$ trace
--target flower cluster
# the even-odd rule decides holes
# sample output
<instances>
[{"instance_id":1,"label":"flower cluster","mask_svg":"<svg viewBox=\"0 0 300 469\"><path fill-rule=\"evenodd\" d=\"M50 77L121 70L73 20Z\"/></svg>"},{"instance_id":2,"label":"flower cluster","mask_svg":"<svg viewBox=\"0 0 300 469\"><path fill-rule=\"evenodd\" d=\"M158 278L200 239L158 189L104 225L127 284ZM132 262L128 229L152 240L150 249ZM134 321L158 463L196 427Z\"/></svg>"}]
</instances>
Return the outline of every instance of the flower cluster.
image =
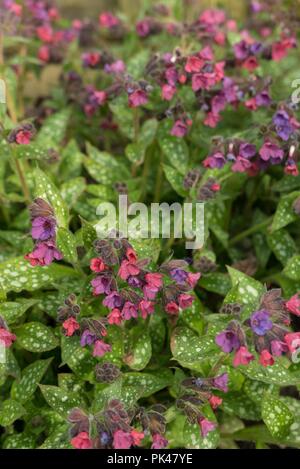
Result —
<instances>
[{"instance_id":1,"label":"flower cluster","mask_svg":"<svg viewBox=\"0 0 300 469\"><path fill-rule=\"evenodd\" d=\"M88 415L82 410L78 408L72 409L68 417L68 420L72 426L70 430L71 443L74 448L81 449L128 449L132 447L140 446L142 441L146 436L150 435L152 439L152 449L162 449L169 443L163 436L165 429L164 407L160 405L154 406L147 410L143 408L138 408L131 412L127 412L121 402L115 399L108 402L104 410L92 416ZM137 430L133 425L134 421L142 427L142 431ZM91 438L91 434L96 435Z\"/></svg>"},{"instance_id":2,"label":"flower cluster","mask_svg":"<svg viewBox=\"0 0 300 469\"><path fill-rule=\"evenodd\" d=\"M220 391L224 393L228 392L228 373L222 373L224 374L209 378L197 378L193 377L183 380L181 384L185 392L180 397L177 401L177 407L184 412L187 418L190 423L199 425L201 435L204 439L209 432L213 431L216 427L216 423L211 421L205 417L203 409L208 403L212 409L215 410L221 405L223 400L220 396L214 394L215 391Z\"/></svg>"},{"instance_id":3,"label":"flower cluster","mask_svg":"<svg viewBox=\"0 0 300 469\"><path fill-rule=\"evenodd\" d=\"M119 325L123 322L139 316L145 319L155 311L155 307L159 301L169 315L177 317L180 311L190 307L193 301L193 296L188 293L196 284L200 276L200 273L191 273L186 270L187 265L185 261L172 260L162 264L158 272L153 272L146 268L149 263L147 259L139 260L135 251L125 238L112 240L99 240L95 242L95 249L99 257L91 259L90 269L98 275L91 281L94 296L105 295L103 305L109 308L110 312L107 319L109 324ZM168 277L168 283L163 281Z\"/></svg>"},{"instance_id":4,"label":"flower cluster","mask_svg":"<svg viewBox=\"0 0 300 469\"><path fill-rule=\"evenodd\" d=\"M30 207L31 219L32 226L31 235L35 243L33 251L25 256L25 259L29 261L32 266L46 266L51 264L55 260L62 260L62 255L56 246L56 232L57 224L54 212L51 206L42 198L36 198Z\"/></svg>"},{"instance_id":5,"label":"flower cluster","mask_svg":"<svg viewBox=\"0 0 300 469\"><path fill-rule=\"evenodd\" d=\"M255 360L255 356L248 348L249 343L259 355L259 363L264 366L272 366L275 362L276 357L286 354L289 358L293 360L293 354L297 354L300 348L300 333L290 331L290 314L300 316L300 301L298 295L294 295L291 299L285 302L282 298L280 289L274 289L266 292L261 298L259 308L251 314L250 318L242 322L237 319L232 320L224 331L220 332L216 337L216 344L221 348L223 352L228 354L234 351L233 366L248 365L251 361Z\"/></svg>"}]
</instances>

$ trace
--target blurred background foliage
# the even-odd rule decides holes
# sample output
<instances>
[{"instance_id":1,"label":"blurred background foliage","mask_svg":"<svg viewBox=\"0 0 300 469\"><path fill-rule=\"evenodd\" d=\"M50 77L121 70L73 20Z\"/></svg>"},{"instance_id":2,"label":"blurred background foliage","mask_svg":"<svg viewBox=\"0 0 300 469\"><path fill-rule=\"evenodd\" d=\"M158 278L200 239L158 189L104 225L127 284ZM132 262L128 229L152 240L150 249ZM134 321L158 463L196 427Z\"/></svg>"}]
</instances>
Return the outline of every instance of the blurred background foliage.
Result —
<instances>
[{"instance_id":1,"label":"blurred background foliage","mask_svg":"<svg viewBox=\"0 0 300 469\"><path fill-rule=\"evenodd\" d=\"M196 13L205 8L210 7L216 7L225 8L232 18L243 20L247 17L250 0L84 0L57 0L57 3L64 14L70 18L81 17L85 16L90 17L98 15L100 11L109 10L125 14L133 20L144 16L146 11L151 5L159 3L169 5L177 10L184 9L188 9L190 14ZM296 7L300 12L300 0L282 0L282 4L291 9Z\"/></svg>"}]
</instances>

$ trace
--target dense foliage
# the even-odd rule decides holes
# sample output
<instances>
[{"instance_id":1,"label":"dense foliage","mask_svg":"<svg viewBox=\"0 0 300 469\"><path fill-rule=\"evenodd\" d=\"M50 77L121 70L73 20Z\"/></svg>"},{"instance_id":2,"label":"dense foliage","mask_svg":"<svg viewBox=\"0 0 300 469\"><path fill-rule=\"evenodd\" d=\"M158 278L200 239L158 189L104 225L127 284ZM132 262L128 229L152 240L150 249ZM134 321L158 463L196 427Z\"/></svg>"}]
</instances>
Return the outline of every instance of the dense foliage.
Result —
<instances>
[{"instance_id":1,"label":"dense foliage","mask_svg":"<svg viewBox=\"0 0 300 469\"><path fill-rule=\"evenodd\" d=\"M0 12L0 289L0 442L2 448L183 448L300 447L300 320L300 260L299 89L300 69L297 42L300 18L296 3L252 1L245 24L238 24L224 10L196 10L193 0L144 2L136 25L131 24L126 13L99 12L99 18L69 21L62 17L51 0L2 0ZM102 201L117 204L119 195L127 195L129 202L205 203L205 239L202 249L186 249L185 239L98 238L96 209ZM49 76L52 84L46 91L43 84Z\"/></svg>"}]
</instances>

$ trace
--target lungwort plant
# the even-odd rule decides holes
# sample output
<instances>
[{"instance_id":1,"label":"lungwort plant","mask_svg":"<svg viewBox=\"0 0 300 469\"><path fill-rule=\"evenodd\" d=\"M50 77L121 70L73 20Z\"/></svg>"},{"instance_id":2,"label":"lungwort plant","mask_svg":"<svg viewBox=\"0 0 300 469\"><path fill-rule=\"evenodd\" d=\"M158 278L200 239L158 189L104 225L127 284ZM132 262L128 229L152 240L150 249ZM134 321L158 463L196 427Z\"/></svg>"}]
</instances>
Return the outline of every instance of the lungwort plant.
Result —
<instances>
[{"instance_id":1,"label":"lungwort plant","mask_svg":"<svg viewBox=\"0 0 300 469\"><path fill-rule=\"evenodd\" d=\"M99 11L99 18L66 20L51 0L2 0L0 14L0 371L0 440L2 448L104 448L108 449L151 448L189 448L300 447L300 177L299 173L300 99L299 87L300 69L297 38L300 22L300 13L297 1L244 1L248 16L242 25L230 17L232 13L217 9L199 9L193 0L143 1L134 24L130 12L116 13ZM117 232L118 226L111 226L111 237L99 236L97 207L105 202L118 208L119 195L126 196L128 203L204 204L204 241L201 247L187 250L185 238L137 238Z\"/></svg>"}]
</instances>

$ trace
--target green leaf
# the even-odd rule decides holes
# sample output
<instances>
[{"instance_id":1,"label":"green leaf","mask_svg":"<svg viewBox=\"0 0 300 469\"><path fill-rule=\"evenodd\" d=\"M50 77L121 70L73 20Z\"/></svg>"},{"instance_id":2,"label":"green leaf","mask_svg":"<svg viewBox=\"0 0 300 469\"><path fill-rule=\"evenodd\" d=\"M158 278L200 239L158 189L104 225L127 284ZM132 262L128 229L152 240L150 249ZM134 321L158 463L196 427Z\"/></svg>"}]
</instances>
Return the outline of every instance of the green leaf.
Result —
<instances>
[{"instance_id":1,"label":"green leaf","mask_svg":"<svg viewBox=\"0 0 300 469\"><path fill-rule=\"evenodd\" d=\"M43 395L49 406L55 410L59 414L63 417L67 417L70 410L75 407L79 407L82 405L81 400L75 393L69 393L62 389L56 386L48 385L39 385L40 388Z\"/></svg>"},{"instance_id":2,"label":"green leaf","mask_svg":"<svg viewBox=\"0 0 300 469\"><path fill-rule=\"evenodd\" d=\"M77 375L82 379L86 380L90 380L94 375L94 369L97 361L92 355L90 350L86 348L81 347L78 337L71 337L61 336L61 346L62 360L63 364L67 364L73 372Z\"/></svg>"},{"instance_id":3,"label":"green leaf","mask_svg":"<svg viewBox=\"0 0 300 469\"><path fill-rule=\"evenodd\" d=\"M39 169L35 169L34 174L36 186L35 195L36 197L40 197L48 201L51 206L53 207L58 224L61 227L67 227L69 214L68 213L67 205L62 198L60 192L53 183L43 171Z\"/></svg>"},{"instance_id":4,"label":"green leaf","mask_svg":"<svg viewBox=\"0 0 300 469\"><path fill-rule=\"evenodd\" d=\"M143 163L145 155L145 148L142 142L141 143L137 142L126 145L125 153L130 162L139 165Z\"/></svg>"},{"instance_id":5,"label":"green leaf","mask_svg":"<svg viewBox=\"0 0 300 469\"><path fill-rule=\"evenodd\" d=\"M126 354L123 358L123 361L132 369L138 371L144 369L147 365L151 358L152 352L151 340L147 330L146 331L144 327L136 326L129 331L129 335L127 339L127 343Z\"/></svg>"},{"instance_id":6,"label":"green leaf","mask_svg":"<svg viewBox=\"0 0 300 469\"><path fill-rule=\"evenodd\" d=\"M41 446L39 446L39 449L69 449L73 448L69 441L68 432L68 425L65 424L61 425L61 424L57 426L57 427L45 440Z\"/></svg>"},{"instance_id":7,"label":"green leaf","mask_svg":"<svg viewBox=\"0 0 300 469\"><path fill-rule=\"evenodd\" d=\"M152 144L155 138L158 126L158 123L156 119L152 118L153 119L147 119L143 124L140 130L138 141L139 144L143 145L144 148L146 148Z\"/></svg>"},{"instance_id":8,"label":"green leaf","mask_svg":"<svg viewBox=\"0 0 300 469\"><path fill-rule=\"evenodd\" d=\"M161 243L159 239L150 238L148 239L129 239L129 241L138 255L139 259L143 259L148 258L152 260L153 262L157 262L161 249Z\"/></svg>"},{"instance_id":9,"label":"green leaf","mask_svg":"<svg viewBox=\"0 0 300 469\"><path fill-rule=\"evenodd\" d=\"M183 197L184 197L188 194L187 193L183 186L183 177L177 170L166 164L163 164L163 169L166 177L168 181L172 187L175 191L177 193Z\"/></svg>"},{"instance_id":10,"label":"green leaf","mask_svg":"<svg viewBox=\"0 0 300 469\"><path fill-rule=\"evenodd\" d=\"M125 180L130 178L130 174L128 170L125 165L110 154L106 152L102 152L97 149L91 145L87 143L87 147L89 158L85 158L84 163L86 169L93 178L98 182L108 185Z\"/></svg>"},{"instance_id":11,"label":"green leaf","mask_svg":"<svg viewBox=\"0 0 300 469\"><path fill-rule=\"evenodd\" d=\"M167 135L159 140L160 148L161 146L162 151L169 161L169 162L181 175L185 175L188 167L189 153L188 147L186 143L182 138L178 138L170 135Z\"/></svg>"},{"instance_id":12,"label":"green leaf","mask_svg":"<svg viewBox=\"0 0 300 469\"><path fill-rule=\"evenodd\" d=\"M123 375L123 382L124 386L130 386L134 388L140 397L149 397L159 391L171 385L173 381L173 375L171 371L167 369L162 369L151 373L130 372Z\"/></svg>"},{"instance_id":13,"label":"green leaf","mask_svg":"<svg viewBox=\"0 0 300 469\"><path fill-rule=\"evenodd\" d=\"M252 421L257 421L261 420L261 413L260 406L251 399L245 394L240 393L229 393L224 396L222 404L222 409L230 415L234 415L240 418Z\"/></svg>"},{"instance_id":14,"label":"green leaf","mask_svg":"<svg viewBox=\"0 0 300 469\"><path fill-rule=\"evenodd\" d=\"M258 306L260 298L265 291L265 287L261 283L254 279L248 276L240 271L227 266L227 269L231 279L232 283L232 288L229 292L225 298L224 303L231 303L236 302L244 305L243 313L246 315L251 312L252 312L254 307Z\"/></svg>"},{"instance_id":15,"label":"green leaf","mask_svg":"<svg viewBox=\"0 0 300 469\"><path fill-rule=\"evenodd\" d=\"M25 368L22 372L22 376L19 382L15 380L12 387L11 394L12 398L19 402L24 403L31 398L35 391L40 381L44 375L48 367L52 360L51 358L44 360L38 360L34 362Z\"/></svg>"},{"instance_id":16,"label":"green leaf","mask_svg":"<svg viewBox=\"0 0 300 469\"><path fill-rule=\"evenodd\" d=\"M30 322L15 328L14 331L17 336L17 344L23 348L29 351L34 352L43 352L57 348L58 342L51 329L43 324L38 322Z\"/></svg>"},{"instance_id":17,"label":"green leaf","mask_svg":"<svg viewBox=\"0 0 300 469\"><path fill-rule=\"evenodd\" d=\"M42 146L52 148L57 148L63 139L65 135L68 123L71 113L71 109L66 108L52 115L46 119L36 139L36 143Z\"/></svg>"},{"instance_id":18,"label":"green leaf","mask_svg":"<svg viewBox=\"0 0 300 469\"><path fill-rule=\"evenodd\" d=\"M48 266L31 266L28 261L21 257L10 259L0 264L0 288L5 292L11 292L9 291L19 292L23 290L32 291L38 290L46 286L48 287L56 281L70 277L78 276L78 273L72 268L60 265L54 263Z\"/></svg>"},{"instance_id":19,"label":"green leaf","mask_svg":"<svg viewBox=\"0 0 300 469\"><path fill-rule=\"evenodd\" d=\"M58 228L57 233L57 238L56 240L58 249L62 254L64 259L68 262L72 263L76 263L77 259L78 259L76 247L76 239L73 233L68 230L64 228Z\"/></svg>"},{"instance_id":20,"label":"green leaf","mask_svg":"<svg viewBox=\"0 0 300 469\"><path fill-rule=\"evenodd\" d=\"M220 295L225 296L229 291L231 286L231 282L228 274L216 272L213 273L203 274L199 281L199 285L206 290L212 292L216 293Z\"/></svg>"},{"instance_id":21,"label":"green leaf","mask_svg":"<svg viewBox=\"0 0 300 469\"><path fill-rule=\"evenodd\" d=\"M292 206L294 202L300 195L300 191L296 191L283 196L282 196L280 200L276 210L271 228L271 231L274 232L284 227L298 219L298 217L295 213Z\"/></svg>"},{"instance_id":22,"label":"green leaf","mask_svg":"<svg viewBox=\"0 0 300 469\"><path fill-rule=\"evenodd\" d=\"M261 381L268 384L274 384L280 386L290 386L299 384L299 378L292 373L280 363L277 361L274 365L265 367L261 365L255 361L253 361L246 366L241 366L239 371L251 379Z\"/></svg>"},{"instance_id":23,"label":"green leaf","mask_svg":"<svg viewBox=\"0 0 300 469\"><path fill-rule=\"evenodd\" d=\"M83 244L86 249L88 250L92 247L94 242L97 238L97 233L95 227L94 229L94 225L81 218L81 223L82 227L81 231Z\"/></svg>"},{"instance_id":24,"label":"green leaf","mask_svg":"<svg viewBox=\"0 0 300 469\"><path fill-rule=\"evenodd\" d=\"M204 438L201 435L200 428L198 424L192 424L187 421L186 422L183 429L183 439L185 443L185 448L190 449L215 449L218 445L220 436L219 431L215 429L207 434Z\"/></svg>"},{"instance_id":25,"label":"green leaf","mask_svg":"<svg viewBox=\"0 0 300 469\"><path fill-rule=\"evenodd\" d=\"M282 229L276 231L272 233L267 236L267 241L271 249L278 260L284 265L286 264L287 260L295 254L296 250L296 246L295 242L286 229Z\"/></svg>"},{"instance_id":26,"label":"green leaf","mask_svg":"<svg viewBox=\"0 0 300 469\"><path fill-rule=\"evenodd\" d=\"M281 400L273 396L266 394L262 402L262 417L267 427L272 435L277 438L281 438L287 435L294 420L293 414L285 403Z\"/></svg>"},{"instance_id":27,"label":"green leaf","mask_svg":"<svg viewBox=\"0 0 300 469\"><path fill-rule=\"evenodd\" d=\"M17 159L38 160L40 160L47 159L48 155L47 150L44 146L34 143L32 143L28 145L18 145L16 148L15 154Z\"/></svg>"},{"instance_id":28,"label":"green leaf","mask_svg":"<svg viewBox=\"0 0 300 469\"><path fill-rule=\"evenodd\" d=\"M296 255L292 257L287 261L286 266L283 271L286 276L290 279L295 280L300 280L300 255Z\"/></svg>"},{"instance_id":29,"label":"green leaf","mask_svg":"<svg viewBox=\"0 0 300 469\"><path fill-rule=\"evenodd\" d=\"M6 427L10 425L16 420L20 418L25 413L25 409L23 407L20 403L14 400L10 399L8 399L3 402L0 408L0 425L4 427Z\"/></svg>"},{"instance_id":30,"label":"green leaf","mask_svg":"<svg viewBox=\"0 0 300 469\"><path fill-rule=\"evenodd\" d=\"M208 335L201 337L197 336L191 329L180 327L174 330L171 339L171 349L174 359L178 361L183 366L189 368L196 369L200 362L211 356L214 352L218 354L218 349L215 343L215 335Z\"/></svg>"},{"instance_id":31,"label":"green leaf","mask_svg":"<svg viewBox=\"0 0 300 469\"><path fill-rule=\"evenodd\" d=\"M62 181L67 180L71 180L81 175L82 165L83 160L84 156L80 151L78 146L75 140L70 140L67 145L62 151L60 163L58 176Z\"/></svg>"},{"instance_id":32,"label":"green leaf","mask_svg":"<svg viewBox=\"0 0 300 469\"><path fill-rule=\"evenodd\" d=\"M62 198L67 203L68 207L72 207L84 191L86 187L86 182L85 178L81 177L76 177L78 178L73 178L63 184L62 185L60 189Z\"/></svg>"},{"instance_id":33,"label":"green leaf","mask_svg":"<svg viewBox=\"0 0 300 469\"><path fill-rule=\"evenodd\" d=\"M37 303L37 300L31 300L23 299L22 303L20 302L10 302L0 303L0 314L9 326L10 323L11 324L15 322L23 316L28 309Z\"/></svg>"},{"instance_id":34,"label":"green leaf","mask_svg":"<svg viewBox=\"0 0 300 469\"><path fill-rule=\"evenodd\" d=\"M35 447L35 436L28 434L29 435L22 433L19 433L8 436L4 441L3 448L6 449L34 449Z\"/></svg>"}]
</instances>

